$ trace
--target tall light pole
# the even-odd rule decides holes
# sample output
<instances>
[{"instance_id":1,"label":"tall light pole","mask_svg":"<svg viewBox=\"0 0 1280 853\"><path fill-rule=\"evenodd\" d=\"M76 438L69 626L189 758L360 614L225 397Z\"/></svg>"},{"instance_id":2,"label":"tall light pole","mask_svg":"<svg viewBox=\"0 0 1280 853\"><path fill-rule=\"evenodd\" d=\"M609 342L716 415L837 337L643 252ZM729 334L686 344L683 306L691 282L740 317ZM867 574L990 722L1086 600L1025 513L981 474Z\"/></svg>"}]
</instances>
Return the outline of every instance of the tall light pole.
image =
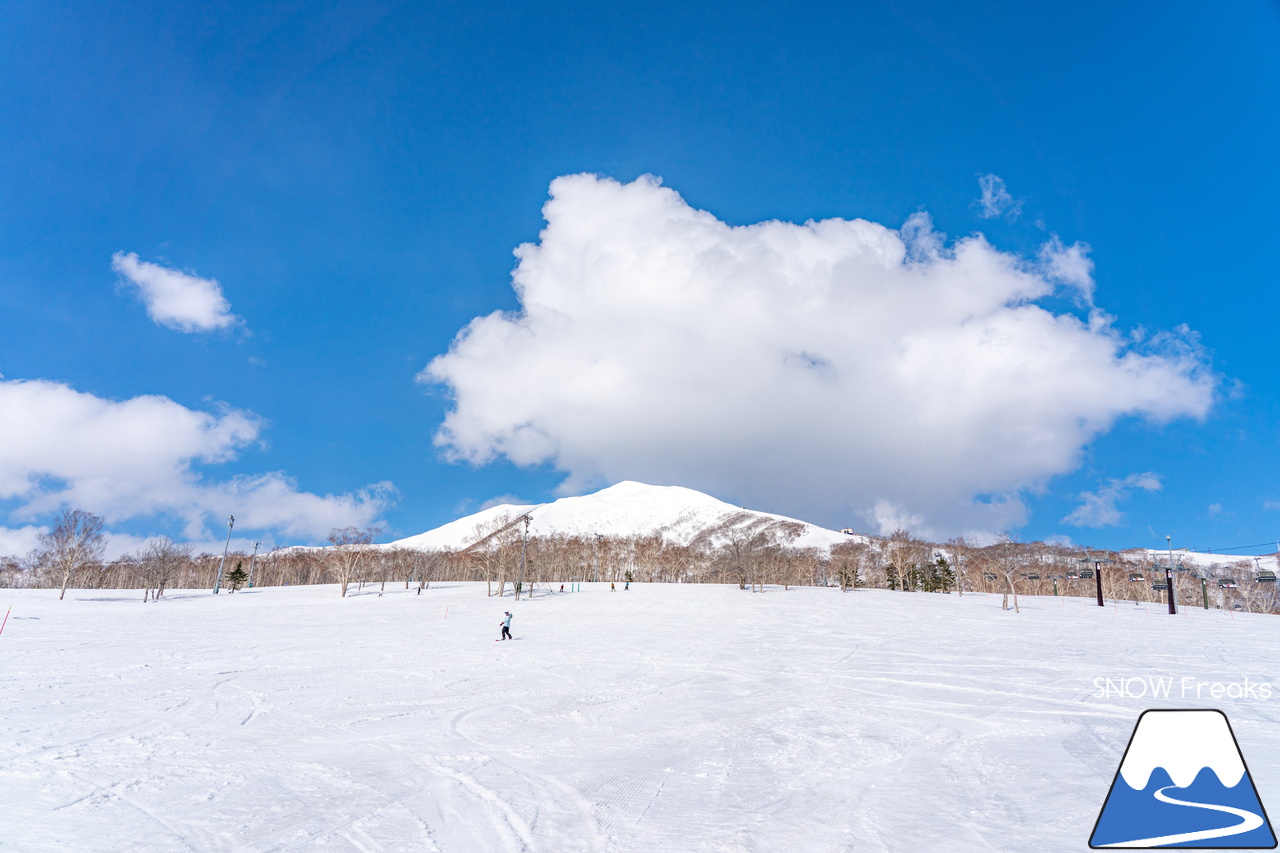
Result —
<instances>
[{"instance_id":1,"label":"tall light pole","mask_svg":"<svg viewBox=\"0 0 1280 853\"><path fill-rule=\"evenodd\" d=\"M227 523L228 529L228 534L217 577L214 590L214 594L218 594L220 589L220 584L225 564L234 521L234 516L229 514Z\"/></svg>"},{"instance_id":2,"label":"tall light pole","mask_svg":"<svg viewBox=\"0 0 1280 853\"><path fill-rule=\"evenodd\" d=\"M1171 541L1171 535L1167 535L1168 561L1165 569L1168 597L1168 611L1170 615L1176 615L1176 606L1174 581L1172 575L1173 567Z\"/></svg>"},{"instance_id":3,"label":"tall light pole","mask_svg":"<svg viewBox=\"0 0 1280 853\"><path fill-rule=\"evenodd\" d=\"M254 568L256 560L256 553L261 544L260 540L253 543L254 549L251 558L251 566L247 583L249 588L253 586L253 582Z\"/></svg>"},{"instance_id":4,"label":"tall light pole","mask_svg":"<svg viewBox=\"0 0 1280 853\"><path fill-rule=\"evenodd\" d=\"M529 526L531 519L527 514L523 517L524 523L524 527L520 565L516 587L516 601L519 601L519 597L522 589L522 580L525 567L527 542Z\"/></svg>"},{"instance_id":5,"label":"tall light pole","mask_svg":"<svg viewBox=\"0 0 1280 853\"><path fill-rule=\"evenodd\" d=\"M593 575L593 583L598 582L599 557L600 545L603 538L602 534L596 533L595 536L596 543L595 552L595 565Z\"/></svg>"}]
</instances>

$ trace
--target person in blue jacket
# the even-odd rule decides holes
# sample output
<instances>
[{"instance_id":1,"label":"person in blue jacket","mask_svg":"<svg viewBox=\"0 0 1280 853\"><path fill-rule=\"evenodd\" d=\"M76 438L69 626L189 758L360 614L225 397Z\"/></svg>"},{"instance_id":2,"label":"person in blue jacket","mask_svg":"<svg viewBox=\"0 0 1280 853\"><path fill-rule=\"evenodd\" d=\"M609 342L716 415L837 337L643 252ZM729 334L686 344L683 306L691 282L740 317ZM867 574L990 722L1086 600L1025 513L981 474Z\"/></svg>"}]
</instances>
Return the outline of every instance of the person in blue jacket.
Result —
<instances>
[{"instance_id":1,"label":"person in blue jacket","mask_svg":"<svg viewBox=\"0 0 1280 853\"><path fill-rule=\"evenodd\" d=\"M513 639L510 633L510 626L512 618L512 614L507 610L505 613L505 618L501 624L502 626L502 633L501 640Z\"/></svg>"}]
</instances>

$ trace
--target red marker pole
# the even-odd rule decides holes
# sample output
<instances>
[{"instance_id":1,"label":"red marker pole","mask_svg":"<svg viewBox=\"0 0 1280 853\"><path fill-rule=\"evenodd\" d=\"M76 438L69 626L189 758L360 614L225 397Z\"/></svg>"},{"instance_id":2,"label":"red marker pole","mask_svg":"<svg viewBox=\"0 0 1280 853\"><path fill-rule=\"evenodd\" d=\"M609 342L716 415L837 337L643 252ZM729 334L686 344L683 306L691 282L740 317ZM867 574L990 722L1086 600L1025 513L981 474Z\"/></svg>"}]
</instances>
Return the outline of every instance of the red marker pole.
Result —
<instances>
[{"instance_id":1,"label":"red marker pole","mask_svg":"<svg viewBox=\"0 0 1280 853\"><path fill-rule=\"evenodd\" d=\"M0 634L2 634L4 626L7 625L7 620L11 611L11 605L6 612L3 622L0 622Z\"/></svg>"}]
</instances>

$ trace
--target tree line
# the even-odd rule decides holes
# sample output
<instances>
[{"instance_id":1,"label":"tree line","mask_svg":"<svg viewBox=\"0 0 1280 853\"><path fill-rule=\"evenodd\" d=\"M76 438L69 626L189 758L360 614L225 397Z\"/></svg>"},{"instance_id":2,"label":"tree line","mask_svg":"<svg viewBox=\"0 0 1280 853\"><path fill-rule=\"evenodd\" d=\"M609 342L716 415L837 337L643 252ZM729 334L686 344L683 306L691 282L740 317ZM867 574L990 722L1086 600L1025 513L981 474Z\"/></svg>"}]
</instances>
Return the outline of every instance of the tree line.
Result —
<instances>
[{"instance_id":1,"label":"tree line","mask_svg":"<svg viewBox=\"0 0 1280 853\"><path fill-rule=\"evenodd\" d=\"M1164 579L1164 570L1147 551L1095 552L1083 558L1079 549L1043 542L1022 543L1008 535L983 546L957 539L932 544L902 529L887 537L853 536L829 549L800 547L803 525L746 512L733 513L681 545L660 536L553 535L525 537L518 518L500 517L474 528L469 545L454 549L418 550L374 544L377 528L344 528L331 531L328 547L287 547L261 553L229 552L224 566L221 554L194 553L192 545L158 537L118 559L104 561L105 541L102 519L82 510L65 509L34 551L24 557L0 558L0 586L58 588L138 589L142 601L160 599L168 589L213 589L222 566L224 586L230 593L251 581L254 587L337 584L341 595L374 584L380 591L393 584L424 591L437 582L484 581L488 595L525 594L576 582L735 583L740 589L761 592L770 587L825 586L852 592L869 587L910 593L1001 594L1003 606L1017 610L1019 596L1071 595L1089 597L1095 593L1094 559L1105 561L1101 576L1104 598L1117 601L1164 602L1165 591L1152 588ZM1254 567L1246 561L1173 574L1176 597L1183 606L1208 606L1264 613L1280 613L1276 583L1256 583ZM1223 589L1219 582L1229 579L1237 585Z\"/></svg>"}]
</instances>

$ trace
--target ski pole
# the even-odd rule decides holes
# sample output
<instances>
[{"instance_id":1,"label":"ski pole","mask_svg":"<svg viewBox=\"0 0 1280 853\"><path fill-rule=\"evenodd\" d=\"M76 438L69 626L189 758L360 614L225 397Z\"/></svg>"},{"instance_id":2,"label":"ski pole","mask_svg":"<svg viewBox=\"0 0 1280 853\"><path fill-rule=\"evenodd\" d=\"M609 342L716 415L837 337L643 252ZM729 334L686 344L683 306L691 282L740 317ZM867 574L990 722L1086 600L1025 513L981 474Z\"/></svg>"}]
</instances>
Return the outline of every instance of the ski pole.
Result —
<instances>
[{"instance_id":1,"label":"ski pole","mask_svg":"<svg viewBox=\"0 0 1280 853\"><path fill-rule=\"evenodd\" d=\"M4 626L7 625L7 620L11 611L11 605L6 612L3 622L0 622L0 634L2 634Z\"/></svg>"}]
</instances>

